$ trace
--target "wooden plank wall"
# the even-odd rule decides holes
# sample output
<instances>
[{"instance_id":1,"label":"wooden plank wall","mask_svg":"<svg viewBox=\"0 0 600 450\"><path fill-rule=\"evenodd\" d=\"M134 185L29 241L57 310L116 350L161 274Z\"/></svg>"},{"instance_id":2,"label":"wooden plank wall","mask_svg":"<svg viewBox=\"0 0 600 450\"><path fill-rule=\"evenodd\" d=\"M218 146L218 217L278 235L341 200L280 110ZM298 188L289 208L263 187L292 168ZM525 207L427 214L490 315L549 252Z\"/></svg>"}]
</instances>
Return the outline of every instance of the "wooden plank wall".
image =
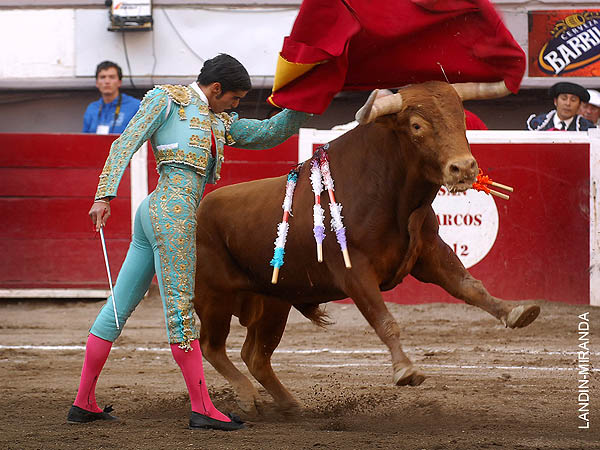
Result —
<instances>
[{"instance_id":1,"label":"wooden plank wall","mask_svg":"<svg viewBox=\"0 0 600 450\"><path fill-rule=\"evenodd\" d=\"M115 135L105 136L82 134L18 134L0 133L0 289L39 289L58 288L103 289L107 287L105 270L100 241L87 214L95 193L99 175ZM254 151L225 148L226 161L219 186L254 179L286 174L297 162L297 136L293 136L285 143L273 149L262 151ZM106 229L107 244L112 275L116 278L130 242L130 177L127 169L120 184L117 198L111 202L112 216ZM149 191L153 190L158 178L152 153L148 154ZM208 185L207 193L215 189L215 185Z\"/></svg>"}]
</instances>

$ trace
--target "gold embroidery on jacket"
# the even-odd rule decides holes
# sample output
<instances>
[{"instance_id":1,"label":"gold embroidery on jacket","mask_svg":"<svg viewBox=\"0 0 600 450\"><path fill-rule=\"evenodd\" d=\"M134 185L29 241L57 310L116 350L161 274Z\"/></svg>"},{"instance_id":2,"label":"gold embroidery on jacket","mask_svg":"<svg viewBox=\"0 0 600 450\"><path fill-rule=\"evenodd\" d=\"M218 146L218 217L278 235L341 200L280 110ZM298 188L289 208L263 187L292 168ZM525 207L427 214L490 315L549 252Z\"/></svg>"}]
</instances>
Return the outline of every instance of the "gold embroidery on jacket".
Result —
<instances>
[{"instance_id":1,"label":"gold embroidery on jacket","mask_svg":"<svg viewBox=\"0 0 600 450\"><path fill-rule=\"evenodd\" d=\"M200 136L198 135L191 135L189 140L188 145L191 147L195 147L200 148Z\"/></svg>"},{"instance_id":2,"label":"gold embroidery on jacket","mask_svg":"<svg viewBox=\"0 0 600 450\"><path fill-rule=\"evenodd\" d=\"M184 107L189 105L192 97L189 86L177 85L159 85L158 87L166 92L170 99L174 102L179 105L178 114L180 120L187 120L186 113Z\"/></svg>"},{"instance_id":3,"label":"gold embroidery on jacket","mask_svg":"<svg viewBox=\"0 0 600 450\"><path fill-rule=\"evenodd\" d=\"M209 120L205 119L201 119L198 117L192 117L190 120L189 128L196 129L200 129L204 131L210 131L211 129L211 124Z\"/></svg>"},{"instance_id":4,"label":"gold embroidery on jacket","mask_svg":"<svg viewBox=\"0 0 600 450\"><path fill-rule=\"evenodd\" d=\"M208 166L208 159L206 150L199 152L195 150L183 151L185 150L165 149L155 151L155 157L158 168L167 163L180 163L189 166L195 170L195 172L203 176L205 175L207 164Z\"/></svg>"},{"instance_id":5,"label":"gold embroidery on jacket","mask_svg":"<svg viewBox=\"0 0 600 450\"><path fill-rule=\"evenodd\" d=\"M199 118L197 117L192 117L190 120L189 127L193 129L200 129L200 125L201 123Z\"/></svg>"},{"instance_id":6,"label":"gold embroidery on jacket","mask_svg":"<svg viewBox=\"0 0 600 450\"><path fill-rule=\"evenodd\" d=\"M216 139L224 143L225 141L225 131L218 129L213 130Z\"/></svg>"},{"instance_id":7,"label":"gold embroidery on jacket","mask_svg":"<svg viewBox=\"0 0 600 450\"><path fill-rule=\"evenodd\" d=\"M225 112L224 112L219 113L214 115L219 118L223 123L225 127L226 132L229 132L229 130L233 122L233 116L232 116Z\"/></svg>"},{"instance_id":8,"label":"gold embroidery on jacket","mask_svg":"<svg viewBox=\"0 0 600 450\"><path fill-rule=\"evenodd\" d=\"M191 147L210 149L210 138L206 136L192 135L189 140L188 145Z\"/></svg>"},{"instance_id":9,"label":"gold embroidery on jacket","mask_svg":"<svg viewBox=\"0 0 600 450\"><path fill-rule=\"evenodd\" d=\"M225 127L225 132L223 138L223 142L228 145L234 145L236 141L233 138L230 133L230 129L234 121L234 117L225 112L214 115L219 118L223 123Z\"/></svg>"},{"instance_id":10,"label":"gold embroidery on jacket","mask_svg":"<svg viewBox=\"0 0 600 450\"><path fill-rule=\"evenodd\" d=\"M209 119L207 118L205 118L200 124L200 129L204 130L202 131L206 131L210 132L211 130L211 123Z\"/></svg>"},{"instance_id":11,"label":"gold embroidery on jacket","mask_svg":"<svg viewBox=\"0 0 600 450\"><path fill-rule=\"evenodd\" d=\"M208 115L209 113L209 106L205 103L199 100L195 102L195 103L199 111L199 114L202 115Z\"/></svg>"},{"instance_id":12,"label":"gold embroidery on jacket","mask_svg":"<svg viewBox=\"0 0 600 450\"><path fill-rule=\"evenodd\" d=\"M170 85L159 85L158 87L166 92L171 99L173 101L179 105L184 106L188 106L190 103L192 95L188 86L178 85Z\"/></svg>"}]
</instances>

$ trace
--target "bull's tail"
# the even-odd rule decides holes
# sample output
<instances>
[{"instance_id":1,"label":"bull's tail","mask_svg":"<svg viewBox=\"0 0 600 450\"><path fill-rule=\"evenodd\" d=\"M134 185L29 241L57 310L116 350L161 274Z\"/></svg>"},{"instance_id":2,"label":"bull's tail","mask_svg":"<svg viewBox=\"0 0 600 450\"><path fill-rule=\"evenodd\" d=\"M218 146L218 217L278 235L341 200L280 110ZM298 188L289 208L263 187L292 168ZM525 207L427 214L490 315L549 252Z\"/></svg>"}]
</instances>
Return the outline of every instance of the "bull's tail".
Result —
<instances>
[{"instance_id":1,"label":"bull's tail","mask_svg":"<svg viewBox=\"0 0 600 450\"><path fill-rule=\"evenodd\" d=\"M321 309L319 304L301 304L297 305L293 305L301 314L310 320L315 324L323 328L327 326L332 324L333 322L329 320L329 316L324 309Z\"/></svg>"}]
</instances>

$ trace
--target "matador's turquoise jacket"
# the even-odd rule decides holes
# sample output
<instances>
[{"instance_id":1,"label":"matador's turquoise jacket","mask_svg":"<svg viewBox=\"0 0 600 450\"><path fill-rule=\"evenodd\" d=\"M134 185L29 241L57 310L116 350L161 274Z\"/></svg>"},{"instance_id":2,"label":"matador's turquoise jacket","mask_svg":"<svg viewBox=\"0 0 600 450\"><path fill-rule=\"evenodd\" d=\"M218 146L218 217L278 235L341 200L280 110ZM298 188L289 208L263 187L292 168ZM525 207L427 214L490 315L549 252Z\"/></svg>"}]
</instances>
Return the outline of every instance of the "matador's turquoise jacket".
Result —
<instances>
[{"instance_id":1,"label":"matador's turquoise jacket","mask_svg":"<svg viewBox=\"0 0 600 450\"><path fill-rule=\"evenodd\" d=\"M145 141L150 138L160 176L157 187L139 207L135 219L133 240L115 285L115 293L119 323L124 323L143 297L155 273L158 279L164 306L169 341L187 349L191 348L189 343L198 337L194 319L192 302L194 287L195 261L195 214L206 183L214 183L220 178L224 145L250 149L265 149L280 144L297 131L309 115L287 109L267 120L239 119L237 114L213 113L205 101L205 97L196 84L188 86L159 85L145 95L138 111L119 138L114 141L100 177L96 199L116 196L118 185L132 156ZM114 342L123 326L116 328L110 296L91 329L93 335ZM215 139L216 157L211 156L211 129Z\"/></svg>"},{"instance_id":2,"label":"matador's turquoise jacket","mask_svg":"<svg viewBox=\"0 0 600 450\"><path fill-rule=\"evenodd\" d=\"M115 196L121 178L132 156L146 140L151 139L158 170L163 164L176 163L184 164L205 177L207 182L213 184L220 178L221 167L224 160L223 153L224 144L242 149L266 149L278 145L297 132L302 123L308 118L308 114L286 109L269 120L239 119L237 113L213 113L197 92L199 88L194 84L189 86L169 85L157 86L146 94L141 103L139 110L123 133L113 144L101 175L95 199ZM211 144L211 128L215 136L217 157L214 169L206 173Z\"/></svg>"}]
</instances>

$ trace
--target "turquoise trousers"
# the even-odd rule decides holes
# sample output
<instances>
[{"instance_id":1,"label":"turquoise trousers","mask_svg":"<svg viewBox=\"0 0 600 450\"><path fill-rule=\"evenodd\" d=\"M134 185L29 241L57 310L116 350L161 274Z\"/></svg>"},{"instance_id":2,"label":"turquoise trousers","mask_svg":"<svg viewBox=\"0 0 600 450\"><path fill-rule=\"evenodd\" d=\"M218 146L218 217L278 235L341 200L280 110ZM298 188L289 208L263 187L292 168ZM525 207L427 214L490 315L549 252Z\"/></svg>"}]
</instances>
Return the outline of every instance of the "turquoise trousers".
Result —
<instances>
[{"instance_id":1,"label":"turquoise trousers","mask_svg":"<svg viewBox=\"0 0 600 450\"><path fill-rule=\"evenodd\" d=\"M187 168L176 166L163 166L156 190L143 201L136 212L133 237L127 255L119 273L114 288L114 294L120 329L116 329L112 297L108 298L89 331L97 337L114 342L121 332L127 320L143 298L151 283L153 276L157 275L165 316L169 343L179 343L181 348L188 349L191 341L198 338L199 333L196 327L193 306L194 280L196 260L195 236L196 232L196 223L195 214L205 186L205 178Z\"/></svg>"}]
</instances>

